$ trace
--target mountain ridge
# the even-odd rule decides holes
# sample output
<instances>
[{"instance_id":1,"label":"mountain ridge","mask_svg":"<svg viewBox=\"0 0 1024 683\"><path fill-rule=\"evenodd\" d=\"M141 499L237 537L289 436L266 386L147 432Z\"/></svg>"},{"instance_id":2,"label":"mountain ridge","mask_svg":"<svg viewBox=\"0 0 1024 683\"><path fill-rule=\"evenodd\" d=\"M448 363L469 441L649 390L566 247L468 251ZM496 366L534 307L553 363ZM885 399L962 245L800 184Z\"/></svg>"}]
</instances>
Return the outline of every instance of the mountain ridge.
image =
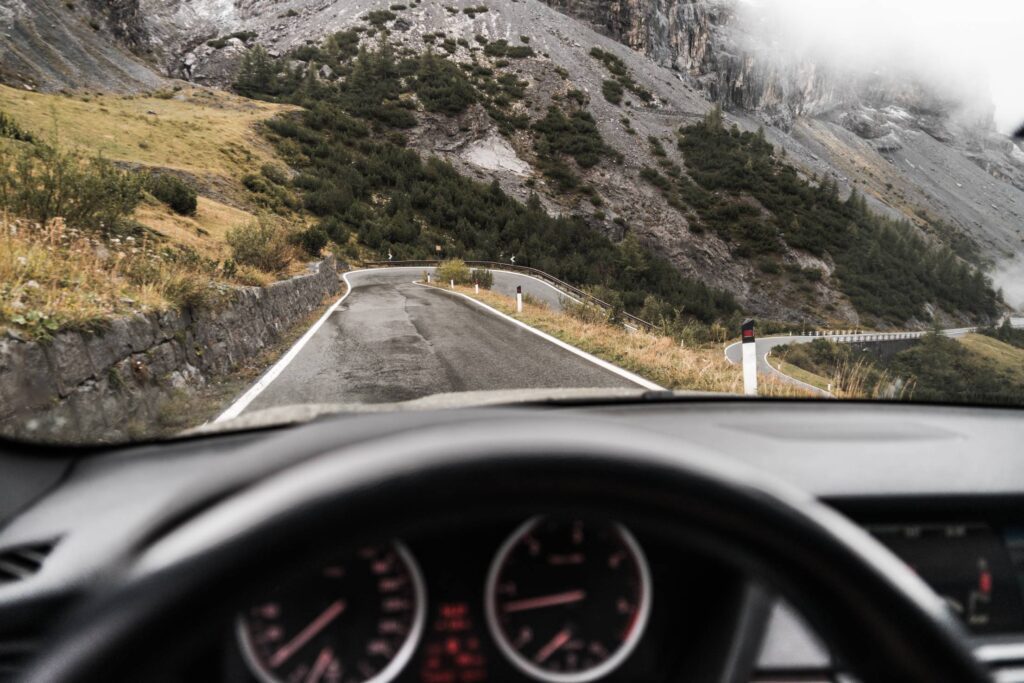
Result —
<instances>
[{"instance_id":1,"label":"mountain ridge","mask_svg":"<svg viewBox=\"0 0 1024 683\"><path fill-rule=\"evenodd\" d=\"M871 107L860 101L812 111L801 105L788 114L760 106L749 92L773 92L770 82L737 96L734 81L722 80L711 69L720 67L727 73L738 57L720 48L715 35L731 16L725 3L667 3L677 9L677 24L637 19L636 11L654 6L634 0L611 3L556 1L557 9L584 19L576 21L539 2L492 2L487 11L469 15L461 2L453 13L440 3L424 2L399 12L390 30L398 46L426 49L425 35L442 31L473 46L475 37L516 43L525 35L536 56L514 65L515 74L531 83L522 109L536 115L573 88L583 92L603 138L622 156L623 163L589 170L582 175L602 199L601 207L588 205L583 197L563 197L541 180L543 205L553 214L585 214L590 226L616 240L625 237L624 225L644 243L668 257L682 273L733 292L746 308L768 317L794 319L822 318L821 309L812 315L788 301L789 291L771 291L755 264L734 258L728 245L713 235L696 233L687 216L666 204L658 190L638 178L640 169L657 163L644 141L651 136L673 146L676 128L704 118L724 92L732 92L729 122L751 132L767 122L766 137L810 177L833 179L843 195L857 188L877 212L910 220L921 229L940 222L976 241L981 259L994 260L1020 250L1020 234L1011 223L1024 206L1020 168L1014 161L1016 145L985 135L972 139L942 112L911 112L899 106ZM238 63L259 43L277 57L360 23L360 17L373 10L386 11L390 4L365 0L349 3L249 0L237 4L220 0L121 0L113 4L94 1L61 22L82 26L126 52L123 82L101 81L99 87L155 88L175 77L222 87L232 82ZM538 188L531 142L526 134L501 135L480 109L455 118L426 114L407 138L412 148L450 160L463 173L482 180L495 178L511 196L524 201ZM617 56L632 79L654 96L649 105L628 93L625 105L615 105L601 94L612 74L588 52L594 47ZM827 279L813 293L832 318L857 322L857 312ZM793 250L784 257L800 267L832 271L828 262ZM467 61L471 49L458 47L452 58ZM600 16L602 6L620 9L616 16ZM154 79L136 74L144 60ZM552 75L557 68L569 74L564 83ZM932 229L930 239L947 239ZM592 29L604 25L603 36Z\"/></svg>"}]
</instances>

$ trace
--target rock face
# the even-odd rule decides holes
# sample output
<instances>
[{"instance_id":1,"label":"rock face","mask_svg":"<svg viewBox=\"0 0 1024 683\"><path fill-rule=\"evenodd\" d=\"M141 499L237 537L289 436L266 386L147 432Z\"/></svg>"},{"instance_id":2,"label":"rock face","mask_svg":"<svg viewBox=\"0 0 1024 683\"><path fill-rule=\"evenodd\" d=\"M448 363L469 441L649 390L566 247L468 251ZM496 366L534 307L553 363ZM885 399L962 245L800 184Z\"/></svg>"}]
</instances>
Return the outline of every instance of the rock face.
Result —
<instances>
[{"instance_id":1,"label":"rock face","mask_svg":"<svg viewBox=\"0 0 1024 683\"><path fill-rule=\"evenodd\" d=\"M927 85L886 73L853 76L808 59L780 60L773 45L760 43L740 25L739 0L488 0L486 13L447 11L446 6L477 7L468 0L407 5L393 24L390 39L400 50L423 51L428 44L425 37L438 31L467 44L451 57L467 65L478 38L492 40L526 36L537 55L509 67L529 84L522 111L534 121L571 87L582 92L604 140L622 156L622 163L601 165L583 175L605 202L599 212L552 190L537 170L528 133L501 137L483 109L475 106L457 119L420 113L420 124L408 133L407 144L421 153L443 156L465 174L486 182L497 180L506 192L524 201L535 189L553 214L583 214L591 227L617 240L628 230L648 247L667 256L683 274L731 291L748 310L762 317L813 321L792 305L792 293L764 284L751 263L734 258L727 244L711 234L691 231L688 219L639 176L643 167L658 165L645 140L658 137L681 164L674 143L677 129L704 116L715 103L727 111L728 123L750 131L765 125L767 138L809 177L833 179L843 195L856 188L876 211L912 222L925 231L938 220L977 243L981 257L995 261L1021 253L1024 218L1024 152L1012 140L995 132L984 106L968 113ZM387 0L90 0L73 12L26 0L8 0L33 6L24 12L0 14L0 21L22 28L0 36L0 69L13 62L20 77L43 87L139 87L169 76L221 88L230 84L240 58L257 43L275 56L358 25L369 11L389 8ZM588 53L595 46L616 55L653 100L612 104L600 94L609 72ZM834 315L854 323L852 307L827 283L820 283L814 293ZM23 35L45 33L52 22L75 38L46 50ZM75 50L76 44L101 45L116 66L98 70ZM87 66L66 73L54 66L80 62ZM302 71L308 64L292 58L288 69ZM338 76L324 71L317 76L328 83ZM807 254L790 253L789 262L801 262ZM0 80L14 82L9 70L0 72Z\"/></svg>"},{"instance_id":2,"label":"rock face","mask_svg":"<svg viewBox=\"0 0 1024 683\"><path fill-rule=\"evenodd\" d=\"M0 82L30 89L91 88L117 92L127 92L161 87L165 80L142 60L131 54L124 44L145 51L145 37L135 0L117 0L109 3L91 0L104 11L97 11L92 5L60 2L40 2L36 0L4 0L0 5Z\"/></svg>"},{"instance_id":3,"label":"rock face","mask_svg":"<svg viewBox=\"0 0 1024 683\"><path fill-rule=\"evenodd\" d=\"M0 340L0 433L38 440L85 442L130 438L133 424L156 424L168 402L178 395L225 375L281 337L282 333L320 306L324 298L338 291L338 281L333 257L311 267L311 273L262 287L238 288L225 305L214 310L162 312L112 320L101 332L61 331L51 341L23 341L11 338Z\"/></svg>"}]
</instances>

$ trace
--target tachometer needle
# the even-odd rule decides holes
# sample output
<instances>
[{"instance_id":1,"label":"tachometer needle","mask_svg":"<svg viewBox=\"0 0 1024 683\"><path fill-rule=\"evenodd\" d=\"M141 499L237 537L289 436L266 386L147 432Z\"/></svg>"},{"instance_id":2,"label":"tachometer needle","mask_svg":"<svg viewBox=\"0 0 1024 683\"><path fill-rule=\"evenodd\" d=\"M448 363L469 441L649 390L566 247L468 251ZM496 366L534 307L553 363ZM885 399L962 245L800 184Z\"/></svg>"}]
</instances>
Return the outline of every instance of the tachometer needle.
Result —
<instances>
[{"instance_id":1,"label":"tachometer needle","mask_svg":"<svg viewBox=\"0 0 1024 683\"><path fill-rule=\"evenodd\" d=\"M305 680L305 683L318 683L330 667L334 660L334 656L330 647L325 647L320 653L315 661L313 666Z\"/></svg>"},{"instance_id":2,"label":"tachometer needle","mask_svg":"<svg viewBox=\"0 0 1024 683\"><path fill-rule=\"evenodd\" d=\"M570 629L563 629L554 636L551 641L540 650L534 658L534 661L538 664L542 664L571 639L572 635Z\"/></svg>"},{"instance_id":3,"label":"tachometer needle","mask_svg":"<svg viewBox=\"0 0 1024 683\"><path fill-rule=\"evenodd\" d=\"M535 609L569 604L585 600L586 594L584 590L573 590L560 593L530 598L516 600L505 603L502 608L505 613L525 611Z\"/></svg>"},{"instance_id":4,"label":"tachometer needle","mask_svg":"<svg viewBox=\"0 0 1024 683\"><path fill-rule=\"evenodd\" d=\"M345 610L345 601L338 600L330 604L328 608L285 645L278 649L269 661L271 668L276 668L281 665L319 633L332 621Z\"/></svg>"}]
</instances>

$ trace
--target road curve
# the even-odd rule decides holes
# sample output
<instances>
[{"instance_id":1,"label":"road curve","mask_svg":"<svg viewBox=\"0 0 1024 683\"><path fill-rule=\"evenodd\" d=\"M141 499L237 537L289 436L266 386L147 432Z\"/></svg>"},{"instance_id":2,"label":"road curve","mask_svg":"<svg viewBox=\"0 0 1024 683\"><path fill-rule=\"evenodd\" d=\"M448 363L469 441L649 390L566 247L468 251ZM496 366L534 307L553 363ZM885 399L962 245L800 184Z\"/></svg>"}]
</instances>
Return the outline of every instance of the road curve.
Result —
<instances>
[{"instance_id":1,"label":"road curve","mask_svg":"<svg viewBox=\"0 0 1024 683\"><path fill-rule=\"evenodd\" d=\"M461 297L415 284L425 268L394 268L348 273L352 290L338 308L329 315L282 371L244 407L244 412L287 405L318 403L381 403L408 400L444 392L534 388L637 388L637 384L559 347ZM519 283L540 299L558 301L553 288L538 280L526 278ZM495 290L515 289L515 281L495 271Z\"/></svg>"},{"instance_id":2,"label":"road curve","mask_svg":"<svg viewBox=\"0 0 1024 683\"><path fill-rule=\"evenodd\" d=\"M874 333L847 335L811 336L807 335L761 337L755 340L758 373L775 376L787 382L827 395L824 391L793 378L777 370L768 363L766 357L774 348L783 345L809 343L817 339L823 339L845 343L850 343L876 341L879 336L889 336L893 334L907 334L924 335L924 332L906 333ZM735 342L728 345L725 349L726 358L736 365L742 362L742 342ZM941 334L953 338L961 337L974 331L974 327L942 329ZM1024 327L1024 318L1011 318L1011 324L1015 327Z\"/></svg>"}]
</instances>

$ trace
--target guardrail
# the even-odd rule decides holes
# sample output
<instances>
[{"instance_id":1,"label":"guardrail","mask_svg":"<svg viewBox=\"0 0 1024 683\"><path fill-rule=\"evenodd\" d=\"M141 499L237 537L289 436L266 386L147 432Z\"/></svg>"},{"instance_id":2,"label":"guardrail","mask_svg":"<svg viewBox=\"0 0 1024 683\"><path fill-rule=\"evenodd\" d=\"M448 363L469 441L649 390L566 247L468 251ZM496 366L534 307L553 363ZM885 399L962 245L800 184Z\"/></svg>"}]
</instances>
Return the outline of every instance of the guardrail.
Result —
<instances>
[{"instance_id":1,"label":"guardrail","mask_svg":"<svg viewBox=\"0 0 1024 683\"><path fill-rule=\"evenodd\" d=\"M528 275L543 281L566 294L584 302L609 310L614 308L611 304L591 295L583 290L538 269L526 266L490 261L465 261L466 265L472 268L483 268L491 270L500 270ZM439 260L421 260L417 261L372 261L364 262L364 266L377 267L435 267L443 262ZM623 310L621 313L626 325L647 331L654 326L650 323Z\"/></svg>"}]
</instances>

